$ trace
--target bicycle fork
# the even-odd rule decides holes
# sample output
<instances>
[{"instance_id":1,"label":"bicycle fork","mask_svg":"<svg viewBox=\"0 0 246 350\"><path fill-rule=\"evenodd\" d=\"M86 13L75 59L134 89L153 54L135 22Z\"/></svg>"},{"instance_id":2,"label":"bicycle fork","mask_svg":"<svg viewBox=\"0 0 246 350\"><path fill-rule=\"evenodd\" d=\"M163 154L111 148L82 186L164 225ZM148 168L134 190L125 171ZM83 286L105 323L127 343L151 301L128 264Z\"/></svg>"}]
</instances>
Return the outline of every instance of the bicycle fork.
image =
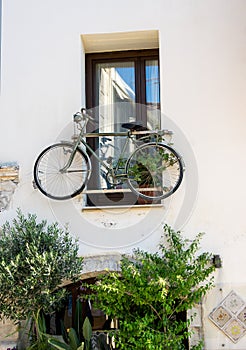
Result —
<instances>
[{"instance_id":1,"label":"bicycle fork","mask_svg":"<svg viewBox=\"0 0 246 350\"><path fill-rule=\"evenodd\" d=\"M73 148L73 149L69 157L67 164L65 164L65 166L58 171L62 174L64 174L68 170L71 165L75 155L77 149L80 142L78 141L77 141ZM70 153L70 149L68 148L66 151L65 147L63 150L64 154Z\"/></svg>"}]
</instances>

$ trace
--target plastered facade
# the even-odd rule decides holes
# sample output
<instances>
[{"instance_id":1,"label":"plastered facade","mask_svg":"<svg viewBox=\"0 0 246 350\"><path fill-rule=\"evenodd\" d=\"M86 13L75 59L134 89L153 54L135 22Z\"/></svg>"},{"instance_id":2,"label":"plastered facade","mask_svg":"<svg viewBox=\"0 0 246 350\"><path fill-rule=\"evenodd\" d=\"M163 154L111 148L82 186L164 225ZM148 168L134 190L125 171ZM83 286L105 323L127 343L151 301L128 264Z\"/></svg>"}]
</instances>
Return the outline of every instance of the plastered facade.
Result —
<instances>
[{"instance_id":1,"label":"plastered facade","mask_svg":"<svg viewBox=\"0 0 246 350\"><path fill-rule=\"evenodd\" d=\"M0 110L1 121L0 162L8 162L15 160L19 167L19 180L11 198L10 205L0 212L0 224L13 218L19 206L24 212L33 212L51 222L58 221L60 225L68 225L71 232L80 241L80 254L84 256L130 253L137 247L154 252L158 247L164 222L182 230L185 236L193 238L197 232L205 231L202 249L222 256L223 266L215 271L215 287L203 301L201 314L202 332L207 350L231 349L246 350L246 335L234 343L210 321L209 314L233 290L246 301L246 280L244 269L246 263L245 206L246 187L244 181L246 166L244 159L246 126L245 119L245 92L246 64L245 20L246 2L242 0L186 0L125 1L119 4L109 0L84 2L80 0L66 1L2 0L1 81ZM49 200L33 187L33 164L40 151L72 130L72 115L85 105L85 48L82 35L147 31L158 31L160 63L162 127L173 130L175 148L183 155L186 165L186 174L180 190L160 207L154 207L81 210L78 200L59 202Z\"/></svg>"}]
</instances>

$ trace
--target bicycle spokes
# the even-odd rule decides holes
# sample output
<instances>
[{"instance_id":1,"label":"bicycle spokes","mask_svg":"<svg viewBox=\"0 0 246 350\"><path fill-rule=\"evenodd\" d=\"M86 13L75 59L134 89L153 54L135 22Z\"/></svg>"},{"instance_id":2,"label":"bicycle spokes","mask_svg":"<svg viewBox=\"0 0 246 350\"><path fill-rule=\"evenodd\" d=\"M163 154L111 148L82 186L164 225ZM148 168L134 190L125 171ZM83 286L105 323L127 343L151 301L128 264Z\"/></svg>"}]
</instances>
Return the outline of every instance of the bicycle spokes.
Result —
<instances>
[{"instance_id":1,"label":"bicycle spokes","mask_svg":"<svg viewBox=\"0 0 246 350\"><path fill-rule=\"evenodd\" d=\"M82 191L89 177L90 171L88 164L88 160L78 148L75 153L71 144L56 144L43 151L36 163L34 174L37 185L42 192L49 197L55 199L67 199L73 197ZM74 151L74 155L71 159L71 155Z\"/></svg>"},{"instance_id":2,"label":"bicycle spokes","mask_svg":"<svg viewBox=\"0 0 246 350\"><path fill-rule=\"evenodd\" d=\"M147 144L140 147L135 151L129 159L127 166L128 183L131 189L143 198L151 198L154 200L159 200L167 197L177 189L182 179L182 166L177 154L168 146L161 144L151 143L153 144Z\"/></svg>"}]
</instances>

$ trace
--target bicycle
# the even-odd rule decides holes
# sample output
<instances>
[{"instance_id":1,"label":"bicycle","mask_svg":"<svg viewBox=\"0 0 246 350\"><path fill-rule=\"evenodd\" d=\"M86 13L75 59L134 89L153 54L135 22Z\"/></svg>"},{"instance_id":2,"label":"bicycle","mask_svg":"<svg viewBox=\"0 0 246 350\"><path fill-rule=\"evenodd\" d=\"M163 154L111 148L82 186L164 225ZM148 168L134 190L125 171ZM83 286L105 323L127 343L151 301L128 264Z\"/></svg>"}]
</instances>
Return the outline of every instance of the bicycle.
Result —
<instances>
[{"instance_id":1,"label":"bicycle","mask_svg":"<svg viewBox=\"0 0 246 350\"><path fill-rule=\"evenodd\" d=\"M128 131L124 132L116 132L108 133L100 132L86 133L86 126L88 122L94 120L83 107L81 111L74 114L73 120L79 132L77 136L72 142L68 141L62 141L52 145L43 150L35 161L34 168L34 180L38 189L46 196L52 199L59 200L64 200L72 198L78 195L86 188L92 172L92 164L88 152L104 169L104 177L107 183L106 188L118 188L122 183L126 183L128 188L139 197L149 200L155 201L159 201L172 195L179 187L183 179L184 165L182 158L165 140L165 135L172 135L172 132L165 130L147 130L143 128L140 123L136 122L121 124ZM96 152L87 142L86 139L92 137L97 138L102 137L109 141L111 136L116 136L125 137L125 141L120 151L120 155L115 161L110 157L101 159ZM125 154L130 142L133 146L134 150L126 158Z\"/></svg>"}]
</instances>

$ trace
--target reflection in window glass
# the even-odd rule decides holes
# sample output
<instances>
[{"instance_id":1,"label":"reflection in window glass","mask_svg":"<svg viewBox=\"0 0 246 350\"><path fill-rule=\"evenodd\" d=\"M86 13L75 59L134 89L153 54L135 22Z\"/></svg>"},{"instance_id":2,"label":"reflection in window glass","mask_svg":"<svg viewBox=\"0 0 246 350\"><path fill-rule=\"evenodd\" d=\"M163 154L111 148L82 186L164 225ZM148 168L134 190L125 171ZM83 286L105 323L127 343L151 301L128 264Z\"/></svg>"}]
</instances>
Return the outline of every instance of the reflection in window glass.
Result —
<instances>
[{"instance_id":1,"label":"reflection in window glass","mask_svg":"<svg viewBox=\"0 0 246 350\"><path fill-rule=\"evenodd\" d=\"M96 103L98 106L98 118L100 131L105 132L112 132L127 131L121 127L122 123L136 120L135 103L135 69L134 62L127 62L122 62L98 63L96 67ZM99 156L103 159L112 159L112 164L119 155L119 150L122 149L125 139L121 137L112 137L108 138L102 137L99 141L98 148ZM113 185L110 184L104 169L100 164L100 188L109 188Z\"/></svg>"},{"instance_id":2,"label":"reflection in window glass","mask_svg":"<svg viewBox=\"0 0 246 350\"><path fill-rule=\"evenodd\" d=\"M129 118L133 118L135 114L134 108L135 98L135 71L134 62L110 62L108 63L99 63L96 67L96 105L99 106L99 127L105 131L119 131L121 122L122 123L129 121ZM105 105L107 107L105 113ZM124 102L128 102L121 105ZM112 108L108 107L112 105Z\"/></svg>"},{"instance_id":3,"label":"reflection in window glass","mask_svg":"<svg viewBox=\"0 0 246 350\"><path fill-rule=\"evenodd\" d=\"M146 86L146 95L147 117L147 127L150 129L160 129L160 88L159 69L158 60L146 60L145 63Z\"/></svg>"},{"instance_id":4,"label":"reflection in window glass","mask_svg":"<svg viewBox=\"0 0 246 350\"><path fill-rule=\"evenodd\" d=\"M146 79L146 103L148 104L152 104L159 105L160 101L159 77L159 72L158 61L156 60L147 60L146 63L145 67Z\"/></svg>"}]
</instances>

